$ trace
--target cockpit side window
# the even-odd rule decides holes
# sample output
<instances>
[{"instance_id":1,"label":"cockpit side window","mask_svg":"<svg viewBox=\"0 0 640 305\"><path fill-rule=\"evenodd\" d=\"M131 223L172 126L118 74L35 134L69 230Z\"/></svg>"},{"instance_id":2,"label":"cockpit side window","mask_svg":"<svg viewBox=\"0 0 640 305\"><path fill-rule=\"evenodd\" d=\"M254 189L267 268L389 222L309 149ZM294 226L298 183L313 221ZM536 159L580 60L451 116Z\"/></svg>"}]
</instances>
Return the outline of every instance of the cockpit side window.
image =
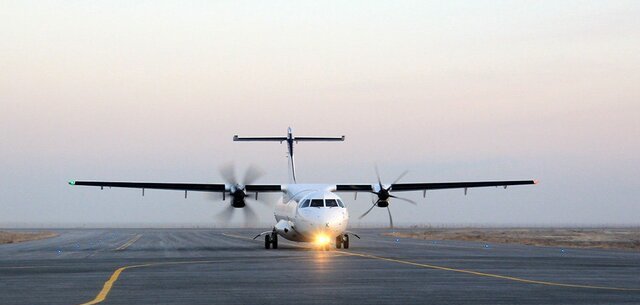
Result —
<instances>
[{"instance_id":1,"label":"cockpit side window","mask_svg":"<svg viewBox=\"0 0 640 305\"><path fill-rule=\"evenodd\" d=\"M311 202L310 206L313 207L324 207L324 200L322 199L312 199Z\"/></svg>"},{"instance_id":2,"label":"cockpit side window","mask_svg":"<svg viewBox=\"0 0 640 305\"><path fill-rule=\"evenodd\" d=\"M326 207L338 207L338 204L336 200L334 199L326 199L325 201Z\"/></svg>"},{"instance_id":3,"label":"cockpit side window","mask_svg":"<svg viewBox=\"0 0 640 305\"><path fill-rule=\"evenodd\" d=\"M345 206L341 200L336 200L339 207L344 208Z\"/></svg>"},{"instance_id":4,"label":"cockpit side window","mask_svg":"<svg viewBox=\"0 0 640 305\"><path fill-rule=\"evenodd\" d=\"M309 207L310 203L310 200L309 199L305 199L302 203L300 207L303 208Z\"/></svg>"}]
</instances>

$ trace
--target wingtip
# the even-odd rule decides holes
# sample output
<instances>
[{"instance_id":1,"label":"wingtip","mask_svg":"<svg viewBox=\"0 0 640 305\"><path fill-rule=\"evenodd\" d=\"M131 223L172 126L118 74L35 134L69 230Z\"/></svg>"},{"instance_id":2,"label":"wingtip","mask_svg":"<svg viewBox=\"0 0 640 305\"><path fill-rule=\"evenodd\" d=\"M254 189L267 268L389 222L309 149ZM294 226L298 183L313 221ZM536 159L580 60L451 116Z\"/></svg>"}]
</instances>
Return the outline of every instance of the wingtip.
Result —
<instances>
[{"instance_id":1,"label":"wingtip","mask_svg":"<svg viewBox=\"0 0 640 305\"><path fill-rule=\"evenodd\" d=\"M75 185L75 180L72 180L68 181L68 184L71 185Z\"/></svg>"},{"instance_id":2,"label":"wingtip","mask_svg":"<svg viewBox=\"0 0 640 305\"><path fill-rule=\"evenodd\" d=\"M533 180L533 184L537 185L537 183L538 185L540 181L536 179L537 180Z\"/></svg>"}]
</instances>

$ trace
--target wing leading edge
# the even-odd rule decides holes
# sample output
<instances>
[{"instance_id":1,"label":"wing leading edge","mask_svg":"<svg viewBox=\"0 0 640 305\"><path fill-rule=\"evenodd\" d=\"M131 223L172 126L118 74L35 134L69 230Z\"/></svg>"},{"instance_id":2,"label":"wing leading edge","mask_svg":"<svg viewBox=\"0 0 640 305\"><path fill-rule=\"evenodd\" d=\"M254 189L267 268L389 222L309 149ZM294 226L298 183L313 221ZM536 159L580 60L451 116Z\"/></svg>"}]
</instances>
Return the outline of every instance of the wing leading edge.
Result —
<instances>
[{"instance_id":1,"label":"wing leading edge","mask_svg":"<svg viewBox=\"0 0 640 305\"><path fill-rule=\"evenodd\" d=\"M217 192L222 192L229 191L230 186L223 184L182 183L130 182L106 181L69 181L69 185L84 186L111 187L126 188L149 189L179 190L186 191ZM536 180L513 180L511 181L491 181L457 182L425 183L398 183L390 185L393 191L416 191L427 190L450 189L460 189L484 187L501 187L537 184ZM361 192L374 191L374 184L338 184L334 190L338 192ZM245 191L250 192L280 192L284 190L282 185L268 184L252 184L244 186Z\"/></svg>"},{"instance_id":2,"label":"wing leading edge","mask_svg":"<svg viewBox=\"0 0 640 305\"><path fill-rule=\"evenodd\" d=\"M526 185L537 184L537 181L533 180L514 180L510 181L486 181L464 182L453 182L431 183L397 183L391 185L391 190L396 191L415 191L426 190L449 189L461 189L483 187L503 187L519 185ZM341 184L336 186L336 191L349 192L369 191L373 191L374 185L372 184Z\"/></svg>"},{"instance_id":3,"label":"wing leading edge","mask_svg":"<svg viewBox=\"0 0 640 305\"><path fill-rule=\"evenodd\" d=\"M213 192L224 192L229 190L228 186L224 184L211 184L189 183L166 183L144 182L124 182L102 181L70 181L69 185L86 186L109 187L129 188L146 189L154 189L175 190L190 191ZM248 192L278 192L282 191L282 185L246 185L244 189Z\"/></svg>"}]
</instances>

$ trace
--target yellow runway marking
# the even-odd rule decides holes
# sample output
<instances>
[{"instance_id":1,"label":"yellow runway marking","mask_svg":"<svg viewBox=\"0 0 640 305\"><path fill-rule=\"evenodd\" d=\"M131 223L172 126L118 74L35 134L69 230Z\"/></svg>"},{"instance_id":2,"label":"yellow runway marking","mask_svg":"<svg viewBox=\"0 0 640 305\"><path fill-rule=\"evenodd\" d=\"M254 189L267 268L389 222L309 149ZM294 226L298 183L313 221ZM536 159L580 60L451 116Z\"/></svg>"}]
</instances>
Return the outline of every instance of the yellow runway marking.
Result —
<instances>
[{"instance_id":1,"label":"yellow runway marking","mask_svg":"<svg viewBox=\"0 0 640 305\"><path fill-rule=\"evenodd\" d=\"M462 273L478 276L503 279L513 281L532 284L537 284L551 286L593 289L627 291L640 291L640 289L634 288L613 287L607 286L582 285L578 284L569 284L545 281L533 280L509 276L488 273L469 270L419 263L408 261L377 256L368 254L336 250L328 252L340 253L345 255L362 257L387 261L409 265L425 268ZM246 237L223 233L225 236L248 240L252 240Z\"/></svg>"},{"instance_id":2,"label":"yellow runway marking","mask_svg":"<svg viewBox=\"0 0 640 305\"><path fill-rule=\"evenodd\" d=\"M446 267L428 264L425 264L402 260L383 257L360 253L336 250L336 252L347 255L375 259L392 262L425 268L469 274L484 277L496 278L519 282L533 284L537 284L549 286L553 286L579 288L625 291L640 291L640 289L632 288L613 287L573 284L569 284L545 281L534 280L488 273L469 270Z\"/></svg>"},{"instance_id":3,"label":"yellow runway marking","mask_svg":"<svg viewBox=\"0 0 640 305\"><path fill-rule=\"evenodd\" d=\"M320 251L328 253L338 253L347 256L354 256L380 260L426 268L454 272L463 273L478 276L503 279L518 282L551 286L608 290L627 291L640 291L640 289L631 288L613 287L572 284L567 284L544 281L532 280L521 278L461 269L452 268L434 265L418 263L414 262L354 252L337 250L333 251ZM102 289L94 299L88 302L79 305L91 305L103 302L107 297L113 286L123 271L130 269L145 267L168 265L195 264L216 263L225 262L222 260L202 260L200 261L160 262L126 266L117 269L104 284ZM234 238L252 241L253 239L243 236L223 233L222 235ZM298 258L284 257L278 257L271 260L284 260L307 259L303 257ZM123 245L128 247L142 236L138 235ZM307 247L293 245L301 248L314 249Z\"/></svg>"},{"instance_id":4,"label":"yellow runway marking","mask_svg":"<svg viewBox=\"0 0 640 305\"><path fill-rule=\"evenodd\" d=\"M110 277L104 284L102 289L94 299L88 302L83 303L78 305L92 305L100 303L104 301L107 297L119 277L125 270L146 267L173 265L200 264L220 263L227 262L226 260L197 260L193 261L164 262L151 263L135 265L126 266L119 268L114 271ZM272 258L269 260L285 260L289 261L294 260L303 260L309 258L303 257L296 258L286 257L279 257L277 258Z\"/></svg>"},{"instance_id":5,"label":"yellow runway marking","mask_svg":"<svg viewBox=\"0 0 640 305\"><path fill-rule=\"evenodd\" d=\"M131 269L143 267L163 265L193 264L200 263L207 263L218 262L216 261L187 261L183 262L172 262L150 263L146 264L134 265L122 267L117 269L104 284L102 289L94 299L88 302L79 305L90 305L97 304L105 300L107 297L114 284L118 279L121 273L127 269Z\"/></svg>"},{"instance_id":6,"label":"yellow runway marking","mask_svg":"<svg viewBox=\"0 0 640 305\"><path fill-rule=\"evenodd\" d=\"M122 251L126 249L133 244L142 237L142 234L139 234L135 236L122 245L115 249L115 251Z\"/></svg>"},{"instance_id":7,"label":"yellow runway marking","mask_svg":"<svg viewBox=\"0 0 640 305\"><path fill-rule=\"evenodd\" d=\"M111 275L110 279L106 282L105 283L102 289L99 293L94 300L84 303L80 304L83 305L90 305L99 303L105 300L107 296L113 285L123 271L130 268L133 268L133 266L131 267L122 267L118 269Z\"/></svg>"}]
</instances>

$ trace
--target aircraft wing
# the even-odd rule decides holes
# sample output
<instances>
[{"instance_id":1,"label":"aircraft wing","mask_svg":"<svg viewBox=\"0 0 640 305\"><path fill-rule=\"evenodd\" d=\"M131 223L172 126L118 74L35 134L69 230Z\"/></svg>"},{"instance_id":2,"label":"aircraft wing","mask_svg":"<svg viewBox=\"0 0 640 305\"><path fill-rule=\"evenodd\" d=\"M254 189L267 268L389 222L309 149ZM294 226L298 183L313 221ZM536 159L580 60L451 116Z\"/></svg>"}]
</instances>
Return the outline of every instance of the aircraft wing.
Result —
<instances>
[{"instance_id":1,"label":"aircraft wing","mask_svg":"<svg viewBox=\"0 0 640 305\"><path fill-rule=\"evenodd\" d=\"M504 187L518 185L524 185L537 184L537 181L533 180L513 180L509 181L485 181L463 182L452 182L430 183L397 183L391 185L391 191L412 191L446 189L462 189L482 187ZM357 192L365 191L367 192L374 191L374 184L342 184L340 185L336 185L336 191L341 191L348 192L346 191Z\"/></svg>"},{"instance_id":2,"label":"aircraft wing","mask_svg":"<svg viewBox=\"0 0 640 305\"><path fill-rule=\"evenodd\" d=\"M224 184L212 184L190 183L166 183L144 182L125 182L103 181L70 181L69 185L85 186L112 187L127 188L150 189L159 189L172 190L191 191L214 192L224 192L229 190L228 186ZM246 185L244 189L248 192L279 192L283 189L281 185L259 185L254 184L250 185Z\"/></svg>"}]
</instances>

